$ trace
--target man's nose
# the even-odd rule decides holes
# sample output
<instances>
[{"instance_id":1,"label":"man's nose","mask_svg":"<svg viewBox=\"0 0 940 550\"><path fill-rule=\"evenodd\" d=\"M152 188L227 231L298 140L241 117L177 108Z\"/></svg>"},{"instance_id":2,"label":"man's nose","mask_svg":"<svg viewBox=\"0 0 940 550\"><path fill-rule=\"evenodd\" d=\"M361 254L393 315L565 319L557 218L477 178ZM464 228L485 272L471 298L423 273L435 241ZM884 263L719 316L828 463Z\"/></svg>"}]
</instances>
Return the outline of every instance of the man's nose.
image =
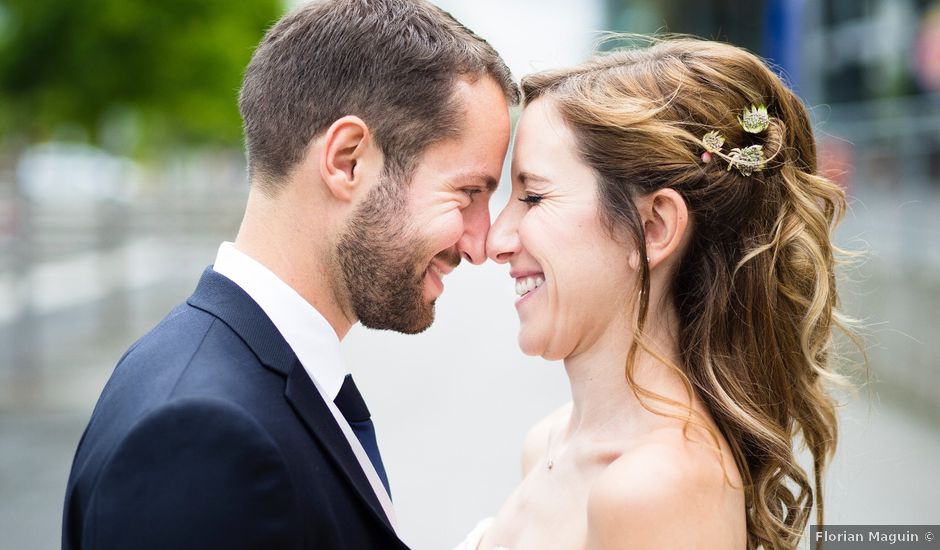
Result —
<instances>
[{"instance_id":1,"label":"man's nose","mask_svg":"<svg viewBox=\"0 0 940 550\"><path fill-rule=\"evenodd\" d=\"M479 265L486 261L486 242L490 224L490 218L487 206L485 204L481 207L470 209L464 212L464 232L457 244L458 249L462 257L474 265Z\"/></svg>"}]
</instances>

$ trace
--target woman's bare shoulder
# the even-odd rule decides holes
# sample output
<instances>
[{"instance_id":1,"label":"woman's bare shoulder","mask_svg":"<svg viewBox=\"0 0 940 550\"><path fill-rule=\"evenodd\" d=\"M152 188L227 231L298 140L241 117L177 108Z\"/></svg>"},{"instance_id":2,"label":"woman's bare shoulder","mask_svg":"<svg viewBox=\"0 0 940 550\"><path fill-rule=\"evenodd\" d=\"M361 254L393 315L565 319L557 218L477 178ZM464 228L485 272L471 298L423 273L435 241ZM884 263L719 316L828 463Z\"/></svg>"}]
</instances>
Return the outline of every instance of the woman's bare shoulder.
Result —
<instances>
[{"instance_id":1,"label":"woman's bare shoulder","mask_svg":"<svg viewBox=\"0 0 940 550\"><path fill-rule=\"evenodd\" d=\"M713 548L736 548L743 540L744 530L743 499L732 493L740 489L740 482L735 483L736 475L726 476L726 469L731 468L736 473L734 465L723 464L718 451L678 442L674 437L657 436L638 443L610 464L593 483L588 497L588 516L589 548L601 549L633 547L654 549Z\"/></svg>"},{"instance_id":2,"label":"woman's bare shoulder","mask_svg":"<svg viewBox=\"0 0 940 550\"><path fill-rule=\"evenodd\" d=\"M522 469L523 477L546 455L549 437L563 426L570 416L573 403L568 402L538 421L528 432L523 443Z\"/></svg>"}]
</instances>

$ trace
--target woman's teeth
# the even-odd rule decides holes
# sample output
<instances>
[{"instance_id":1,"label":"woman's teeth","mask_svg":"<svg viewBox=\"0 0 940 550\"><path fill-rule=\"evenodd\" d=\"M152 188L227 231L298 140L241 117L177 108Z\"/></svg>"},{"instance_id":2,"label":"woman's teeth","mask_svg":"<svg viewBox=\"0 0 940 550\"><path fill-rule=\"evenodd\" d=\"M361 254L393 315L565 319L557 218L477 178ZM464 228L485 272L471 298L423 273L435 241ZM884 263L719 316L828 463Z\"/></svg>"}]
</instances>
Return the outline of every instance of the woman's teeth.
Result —
<instances>
[{"instance_id":1,"label":"woman's teeth","mask_svg":"<svg viewBox=\"0 0 940 550\"><path fill-rule=\"evenodd\" d=\"M522 296L539 287L544 283L544 279L540 276L536 276L532 277L516 278L516 295Z\"/></svg>"}]
</instances>

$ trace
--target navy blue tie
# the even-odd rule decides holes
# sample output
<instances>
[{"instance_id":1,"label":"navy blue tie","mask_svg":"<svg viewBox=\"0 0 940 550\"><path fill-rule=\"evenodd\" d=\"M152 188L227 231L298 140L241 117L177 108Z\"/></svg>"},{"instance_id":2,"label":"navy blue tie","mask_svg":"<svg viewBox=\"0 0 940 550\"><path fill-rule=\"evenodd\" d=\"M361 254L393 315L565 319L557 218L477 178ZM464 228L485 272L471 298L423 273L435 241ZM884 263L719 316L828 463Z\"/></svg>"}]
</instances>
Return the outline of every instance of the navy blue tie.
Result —
<instances>
[{"instance_id":1,"label":"navy blue tie","mask_svg":"<svg viewBox=\"0 0 940 550\"><path fill-rule=\"evenodd\" d=\"M366 452L388 493L390 496L390 489L389 484L379 451L374 427L370 413L361 395L352 378L352 374L347 374L340 390L334 402L349 424Z\"/></svg>"}]
</instances>

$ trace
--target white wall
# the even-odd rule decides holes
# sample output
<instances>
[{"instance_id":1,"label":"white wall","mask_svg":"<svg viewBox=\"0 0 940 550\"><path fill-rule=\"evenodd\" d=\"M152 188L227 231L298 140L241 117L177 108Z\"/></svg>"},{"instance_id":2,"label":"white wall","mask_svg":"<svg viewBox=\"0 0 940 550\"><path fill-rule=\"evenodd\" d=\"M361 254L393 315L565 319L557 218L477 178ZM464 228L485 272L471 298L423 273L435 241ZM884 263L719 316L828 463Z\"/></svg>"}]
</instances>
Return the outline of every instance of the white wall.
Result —
<instances>
[{"instance_id":1,"label":"white wall","mask_svg":"<svg viewBox=\"0 0 940 550\"><path fill-rule=\"evenodd\" d=\"M599 30L603 29L603 2L599 0L574 1L567 0L432 0L494 46L503 57L517 78L534 71L578 63L588 55Z\"/></svg>"}]
</instances>

